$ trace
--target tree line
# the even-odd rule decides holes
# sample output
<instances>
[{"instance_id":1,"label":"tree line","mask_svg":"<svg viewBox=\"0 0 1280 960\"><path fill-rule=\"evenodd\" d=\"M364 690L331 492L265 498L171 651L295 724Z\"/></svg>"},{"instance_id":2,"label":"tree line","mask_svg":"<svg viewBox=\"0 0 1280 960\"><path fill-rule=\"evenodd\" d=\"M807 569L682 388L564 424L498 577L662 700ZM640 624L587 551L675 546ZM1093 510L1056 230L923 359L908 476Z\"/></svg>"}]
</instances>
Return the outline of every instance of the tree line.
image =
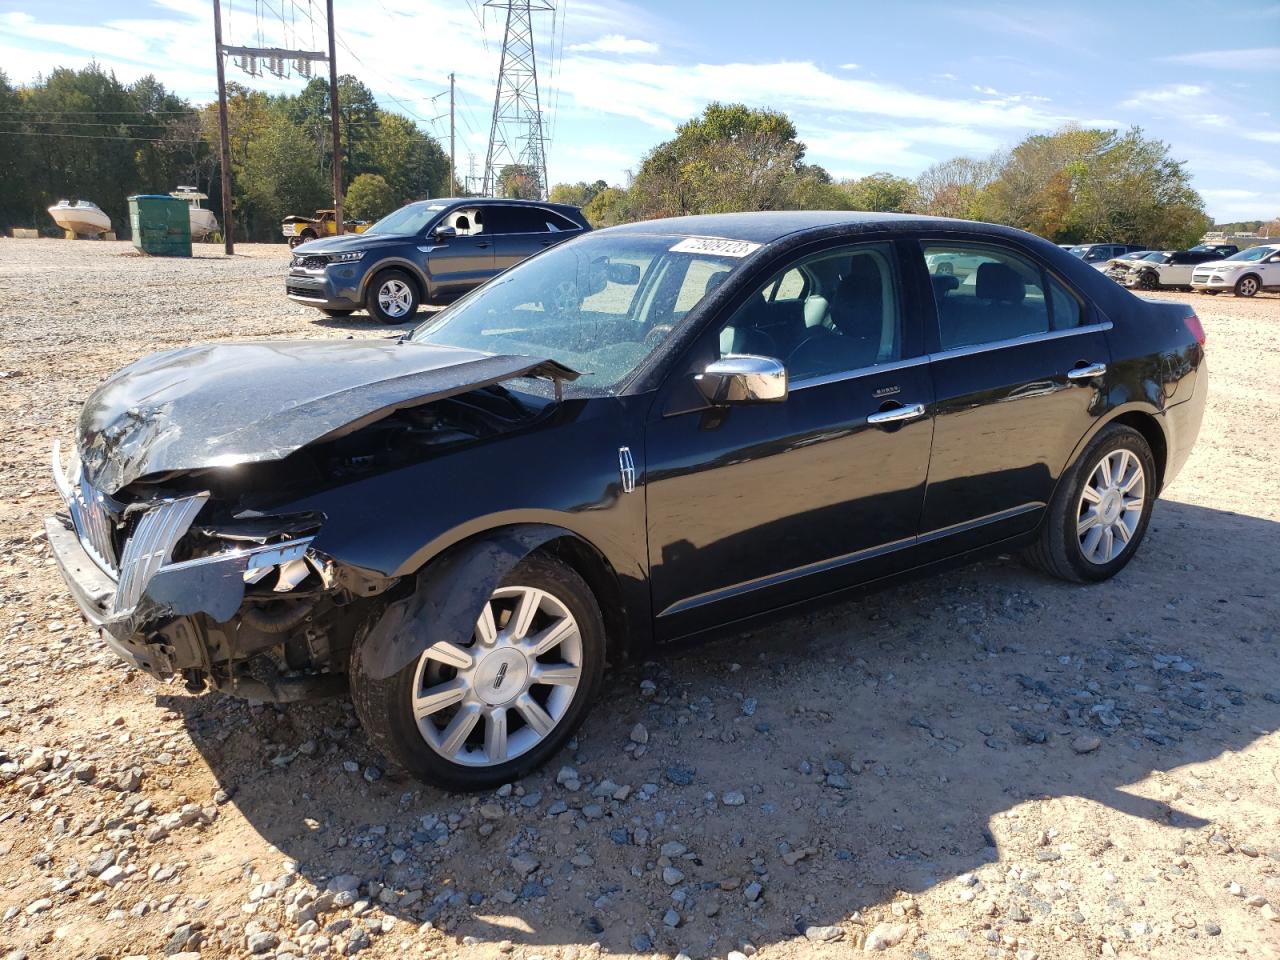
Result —
<instances>
[{"instance_id":1,"label":"tree line","mask_svg":"<svg viewBox=\"0 0 1280 960\"><path fill-rule=\"evenodd\" d=\"M823 167L808 163L794 124L783 113L736 104L713 103L699 116L678 127L674 137L650 149L625 187L600 181L555 185L550 198L580 205L596 227L657 217L750 210L823 209L916 213L988 221L1015 226L1060 243L1115 241L1164 248L1192 244L1213 225L1183 163L1171 157L1167 144L1148 137L1138 127L1123 131L1065 127L1053 133L1030 135L1011 149L980 158L958 157L932 165L913 180L883 172L837 182Z\"/></svg>"},{"instance_id":2,"label":"tree line","mask_svg":"<svg viewBox=\"0 0 1280 960\"><path fill-rule=\"evenodd\" d=\"M170 92L152 75L126 85L94 63L81 70L59 68L29 85L15 86L0 70L0 228L35 227L57 235L46 208L64 198L95 201L110 217L122 237L128 230L127 196L140 193L168 193L179 185L193 185L211 197L207 205L221 217L217 103L198 107ZM296 95L270 95L233 82L228 84L230 157L237 240L278 240L281 217L332 207L332 150L328 84L317 77ZM370 90L353 75L338 79L346 214L353 218L376 219L407 201L450 194L448 158L438 142L408 117L380 108Z\"/></svg>"},{"instance_id":3,"label":"tree line","mask_svg":"<svg viewBox=\"0 0 1280 960\"><path fill-rule=\"evenodd\" d=\"M1135 128L1123 131L1071 127L1027 137L1012 148L984 157L958 157L934 164L914 179L883 173L837 181L825 168L809 162L793 122L782 112L714 102L646 153L625 185L583 181L552 186L550 199L579 205L596 227L660 217L748 210L823 209L918 213L1006 223L1059 242L1117 241L1164 248L1192 244L1212 224L1182 162L1172 158L1168 146ZM14 86L0 70L0 229L35 226L57 234L46 208L62 198L94 200L108 213L121 236L128 229L127 196L137 193L167 193L182 183L207 192L210 207L221 216L217 105L193 106L150 75L127 85L94 64L80 70L59 68L29 85ZM228 83L230 152L237 239L278 241L281 217L330 207L332 158L327 82L315 78L296 95L273 95ZM353 75L339 79L345 206L348 217L374 220L408 201L462 193L449 179L447 154L412 118L381 108L370 90ZM500 196L537 197L542 189L538 172L509 164L497 177Z\"/></svg>"}]
</instances>

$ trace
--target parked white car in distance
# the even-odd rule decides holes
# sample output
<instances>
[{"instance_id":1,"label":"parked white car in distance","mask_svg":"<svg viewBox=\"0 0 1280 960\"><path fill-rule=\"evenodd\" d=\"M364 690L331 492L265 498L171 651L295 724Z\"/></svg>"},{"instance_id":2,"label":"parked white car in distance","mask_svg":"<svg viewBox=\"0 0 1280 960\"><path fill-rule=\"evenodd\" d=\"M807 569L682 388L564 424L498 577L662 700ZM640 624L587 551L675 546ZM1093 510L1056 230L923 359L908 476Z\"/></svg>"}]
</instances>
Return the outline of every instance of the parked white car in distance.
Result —
<instances>
[{"instance_id":1,"label":"parked white car in distance","mask_svg":"<svg viewBox=\"0 0 1280 960\"><path fill-rule=\"evenodd\" d=\"M1232 291L1238 296L1251 297L1262 290L1280 291L1280 244L1266 244L1248 248L1225 259L1199 265L1194 270L1191 281L1192 289L1198 292L1209 293Z\"/></svg>"}]
</instances>

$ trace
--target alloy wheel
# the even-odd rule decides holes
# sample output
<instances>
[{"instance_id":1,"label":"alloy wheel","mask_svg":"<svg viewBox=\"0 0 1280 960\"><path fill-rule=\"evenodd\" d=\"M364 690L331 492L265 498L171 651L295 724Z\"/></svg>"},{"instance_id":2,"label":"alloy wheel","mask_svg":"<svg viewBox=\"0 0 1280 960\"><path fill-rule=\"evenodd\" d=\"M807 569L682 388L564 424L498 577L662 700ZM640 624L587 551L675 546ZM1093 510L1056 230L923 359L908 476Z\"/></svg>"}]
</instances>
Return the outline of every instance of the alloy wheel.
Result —
<instances>
[{"instance_id":1,"label":"alloy wheel","mask_svg":"<svg viewBox=\"0 0 1280 960\"><path fill-rule=\"evenodd\" d=\"M1237 284L1237 292L1244 297L1251 297L1256 294L1258 287L1258 283L1256 279L1252 277L1245 277Z\"/></svg>"},{"instance_id":2,"label":"alloy wheel","mask_svg":"<svg viewBox=\"0 0 1280 960\"><path fill-rule=\"evenodd\" d=\"M1082 490L1077 509L1077 533L1082 554L1088 562L1098 565L1109 563L1121 555L1133 537L1142 518L1145 493L1145 471L1139 458L1129 450L1121 448L1105 454L1091 472Z\"/></svg>"},{"instance_id":3,"label":"alloy wheel","mask_svg":"<svg viewBox=\"0 0 1280 960\"><path fill-rule=\"evenodd\" d=\"M394 319L405 316L409 311L412 305L413 293L407 284L400 280L392 278L385 281L379 288L377 296L379 305L383 312L389 317Z\"/></svg>"},{"instance_id":4,"label":"alloy wheel","mask_svg":"<svg viewBox=\"0 0 1280 960\"><path fill-rule=\"evenodd\" d=\"M550 735L568 711L582 678L583 646L577 622L566 605L548 591L526 586L509 586L496 589L480 613L470 642L467 646L440 641L421 654L412 685L412 711L422 737L435 752L452 763L468 766L495 766L525 754Z\"/></svg>"}]
</instances>

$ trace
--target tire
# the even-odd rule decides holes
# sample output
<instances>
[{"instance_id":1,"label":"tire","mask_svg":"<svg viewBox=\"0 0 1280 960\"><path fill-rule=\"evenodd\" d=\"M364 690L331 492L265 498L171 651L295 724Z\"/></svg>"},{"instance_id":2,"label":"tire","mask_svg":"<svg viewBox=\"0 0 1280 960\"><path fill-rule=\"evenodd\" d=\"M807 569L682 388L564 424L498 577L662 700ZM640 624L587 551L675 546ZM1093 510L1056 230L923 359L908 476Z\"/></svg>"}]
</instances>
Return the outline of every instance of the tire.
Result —
<instances>
[{"instance_id":1,"label":"tire","mask_svg":"<svg viewBox=\"0 0 1280 960\"><path fill-rule=\"evenodd\" d=\"M463 654L474 662L472 675L425 653L393 676L381 681L363 674L358 653L351 655L351 689L356 711L372 743L392 761L425 783L453 791L468 792L490 789L525 776L555 754L581 724L601 687L605 657L605 631L598 603L585 581L570 566L536 553L522 560L485 605L494 615L495 638L487 644L479 640L480 626ZM522 644L505 641L523 597L534 596L538 604L522 639L547 632L570 616L576 626L576 642L572 630L536 660L526 659ZM463 688L462 699L435 709L421 721L430 731L419 728L413 701L429 706L432 698L421 696L443 685ZM576 669L576 686L527 683L529 668L560 667L562 682ZM490 738L496 714L502 714L508 760L494 763ZM461 728L463 712L477 717L457 749L449 746L448 733ZM526 718L525 698L531 698L542 712L538 722L551 724L540 732ZM514 673L515 686L499 693L504 678ZM487 655L472 656L470 651L492 647Z\"/></svg>"},{"instance_id":2,"label":"tire","mask_svg":"<svg viewBox=\"0 0 1280 960\"><path fill-rule=\"evenodd\" d=\"M1250 298L1256 295L1261 288L1261 285L1257 277L1253 275L1246 275L1237 281L1234 288L1234 294L1238 297Z\"/></svg>"},{"instance_id":3,"label":"tire","mask_svg":"<svg viewBox=\"0 0 1280 960\"><path fill-rule=\"evenodd\" d=\"M1139 289L1150 291L1158 289L1160 286L1159 277L1154 273L1149 271L1143 273L1139 278L1138 283Z\"/></svg>"},{"instance_id":4,"label":"tire","mask_svg":"<svg viewBox=\"0 0 1280 960\"><path fill-rule=\"evenodd\" d=\"M413 320L421 303L416 283L412 277L402 270L391 269L380 272L370 281L366 293L366 309L375 319L384 324L403 324Z\"/></svg>"},{"instance_id":5,"label":"tire","mask_svg":"<svg viewBox=\"0 0 1280 960\"><path fill-rule=\"evenodd\" d=\"M351 316L355 311L351 309L335 309L321 308L321 312L330 317L335 318L343 318Z\"/></svg>"},{"instance_id":6,"label":"tire","mask_svg":"<svg viewBox=\"0 0 1280 960\"><path fill-rule=\"evenodd\" d=\"M1114 576L1130 562L1145 534L1155 498L1157 473L1153 453L1142 434L1126 425L1114 424L1103 428L1061 478L1040 528L1038 541L1024 552L1024 559L1033 567L1057 578L1078 583L1100 582ZM1092 489L1095 496L1104 479L1098 469L1106 459L1113 469L1122 464L1121 481L1131 479L1133 464L1141 468L1141 479L1134 483L1128 493L1107 495L1097 504L1085 499L1086 485ZM1078 527L1092 513L1097 519L1082 533ZM1116 532L1121 522L1129 532L1127 538ZM1115 552L1105 550L1108 531ZM1141 488L1136 508L1133 492ZM1099 523L1113 517L1113 523ZM1094 553L1087 555L1091 543Z\"/></svg>"}]
</instances>

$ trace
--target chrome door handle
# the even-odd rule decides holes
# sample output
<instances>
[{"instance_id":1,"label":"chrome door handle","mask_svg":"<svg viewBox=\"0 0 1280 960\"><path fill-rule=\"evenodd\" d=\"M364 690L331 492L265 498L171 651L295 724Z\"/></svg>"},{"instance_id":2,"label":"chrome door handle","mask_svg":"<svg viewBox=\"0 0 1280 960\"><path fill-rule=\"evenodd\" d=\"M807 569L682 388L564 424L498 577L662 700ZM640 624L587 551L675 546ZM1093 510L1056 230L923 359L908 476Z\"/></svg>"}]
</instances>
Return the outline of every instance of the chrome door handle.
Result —
<instances>
[{"instance_id":1,"label":"chrome door handle","mask_svg":"<svg viewBox=\"0 0 1280 960\"><path fill-rule=\"evenodd\" d=\"M916 403L874 413L867 416L867 424L880 425L907 421L916 419L925 415L926 409L924 404Z\"/></svg>"},{"instance_id":2,"label":"chrome door handle","mask_svg":"<svg viewBox=\"0 0 1280 960\"><path fill-rule=\"evenodd\" d=\"M1067 378L1074 380L1091 379L1105 374L1108 366L1104 363L1094 363L1086 366L1073 368L1067 372Z\"/></svg>"}]
</instances>

